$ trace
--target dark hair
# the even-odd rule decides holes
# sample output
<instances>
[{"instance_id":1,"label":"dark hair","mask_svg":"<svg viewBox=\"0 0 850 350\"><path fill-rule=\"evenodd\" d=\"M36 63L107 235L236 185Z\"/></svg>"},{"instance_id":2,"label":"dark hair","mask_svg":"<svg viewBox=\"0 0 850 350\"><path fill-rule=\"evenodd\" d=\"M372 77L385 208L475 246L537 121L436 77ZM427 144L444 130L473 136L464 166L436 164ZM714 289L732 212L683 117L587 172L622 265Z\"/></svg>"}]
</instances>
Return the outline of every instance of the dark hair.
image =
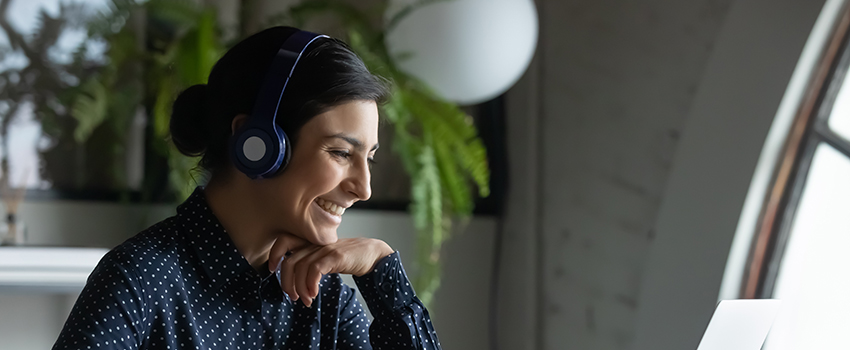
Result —
<instances>
[{"instance_id":1,"label":"dark hair","mask_svg":"<svg viewBox=\"0 0 850 350\"><path fill-rule=\"evenodd\" d=\"M251 114L256 97L272 60L283 43L297 29L289 27L272 27L246 38L229 50L214 66L209 76L207 84L200 84L189 87L179 95L173 105L170 127L171 139L179 151L188 156L202 156L199 166L213 173L230 162L228 148L233 118L239 114ZM300 60L287 86L279 111L277 122L296 148L299 129L313 117L341 104L354 100L371 100L381 104L385 102L389 92L387 80L370 73L361 59L343 41L321 38L312 43Z\"/></svg>"}]
</instances>

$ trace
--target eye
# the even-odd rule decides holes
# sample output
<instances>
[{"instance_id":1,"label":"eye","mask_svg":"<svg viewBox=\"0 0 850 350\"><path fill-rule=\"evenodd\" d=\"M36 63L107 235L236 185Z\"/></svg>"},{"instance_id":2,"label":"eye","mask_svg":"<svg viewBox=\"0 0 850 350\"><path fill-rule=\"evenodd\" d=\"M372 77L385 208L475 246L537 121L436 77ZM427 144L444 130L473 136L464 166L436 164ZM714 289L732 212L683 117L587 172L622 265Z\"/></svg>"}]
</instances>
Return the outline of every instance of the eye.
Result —
<instances>
[{"instance_id":1,"label":"eye","mask_svg":"<svg viewBox=\"0 0 850 350\"><path fill-rule=\"evenodd\" d=\"M348 151L338 150L330 150L332 151L328 151L334 156L343 159L347 159L350 157L350 153Z\"/></svg>"}]
</instances>

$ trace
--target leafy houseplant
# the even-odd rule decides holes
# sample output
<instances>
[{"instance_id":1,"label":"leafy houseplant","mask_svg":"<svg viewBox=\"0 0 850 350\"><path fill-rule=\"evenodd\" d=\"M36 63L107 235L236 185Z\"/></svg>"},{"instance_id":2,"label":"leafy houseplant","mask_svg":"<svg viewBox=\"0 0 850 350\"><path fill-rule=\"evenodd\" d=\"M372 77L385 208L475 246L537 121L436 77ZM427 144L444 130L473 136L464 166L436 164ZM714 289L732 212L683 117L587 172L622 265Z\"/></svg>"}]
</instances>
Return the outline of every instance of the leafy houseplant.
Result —
<instances>
[{"instance_id":1,"label":"leafy houseplant","mask_svg":"<svg viewBox=\"0 0 850 350\"><path fill-rule=\"evenodd\" d=\"M417 231L416 264L413 269L415 289L426 304L431 301L440 281L440 253L442 245L451 235L454 220L468 218L472 213L474 197L473 183L478 187L477 194L483 196L489 195L489 171L485 148L470 117L457 106L440 98L421 82L398 69L392 61L384 44L384 36L388 29L404 15L433 0L420 1L401 11L384 26L382 19L388 1L381 1L374 8L363 10L339 0L312 0L293 7L272 19L268 25L290 25L303 28L308 21L323 15L331 15L343 25L347 41L373 73L394 81L391 100L382 109L382 114L393 127L395 135L393 149L400 157L411 180L411 203L409 207ZM92 29L92 35L103 37L109 44L109 61L100 74L83 83L84 94L78 95L75 114L101 116L105 108L126 108L110 118L127 118L137 106L110 98L115 85L134 81L144 88L138 103L147 107L152 120L151 140L156 150L168 159L171 184L181 199L188 195L195 182L187 175L196 164L166 143L171 104L178 93L190 85L204 82L212 66L226 45L215 25L215 9L186 0L178 1L154 0L140 3L130 0L113 0L113 15L102 18ZM143 23L134 26L120 23Z\"/></svg>"},{"instance_id":2,"label":"leafy houseplant","mask_svg":"<svg viewBox=\"0 0 850 350\"><path fill-rule=\"evenodd\" d=\"M131 0L112 0L110 12L90 24L90 35L104 40L109 44L107 64L101 67L100 73L83 83L84 94L78 95L74 108L74 114L81 120L86 116L101 116L107 108L112 112L95 120L114 119L129 119L141 107L148 111L151 123L148 133L151 148L160 157L160 162L148 161L150 169L145 172L156 174L163 165L167 168L168 183L177 199L182 200L190 194L196 182L192 177L193 171L197 164L197 159L181 156L168 141L169 124L171 104L178 93L189 86L206 82L209 71L223 52L223 47L217 27L214 9L198 5L192 0L153 0L141 3ZM135 99L129 100L120 98L120 87L125 85L137 86ZM148 183L147 192L156 192L151 187L157 185Z\"/></svg>"}]
</instances>

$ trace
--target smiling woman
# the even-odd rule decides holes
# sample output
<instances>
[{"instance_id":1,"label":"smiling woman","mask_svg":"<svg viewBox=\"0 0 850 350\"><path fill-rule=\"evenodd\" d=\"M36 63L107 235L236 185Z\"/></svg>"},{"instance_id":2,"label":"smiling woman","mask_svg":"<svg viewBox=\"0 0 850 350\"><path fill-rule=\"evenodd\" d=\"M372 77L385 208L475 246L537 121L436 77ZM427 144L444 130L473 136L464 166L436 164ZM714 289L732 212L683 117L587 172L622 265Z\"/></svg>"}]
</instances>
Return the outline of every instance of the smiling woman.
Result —
<instances>
[{"instance_id":1,"label":"smiling woman","mask_svg":"<svg viewBox=\"0 0 850 350\"><path fill-rule=\"evenodd\" d=\"M337 229L348 206L371 198L370 165L378 148L378 105L385 100L388 89L384 80L371 74L346 44L331 38L286 27L275 27L251 36L228 51L213 68L207 84L191 86L174 103L171 125L172 142L186 155L202 157L199 165L210 174L208 186L200 187L178 208L178 214L151 227L106 254L90 277L53 349L96 347L135 349L193 348L440 349L428 313L411 288L397 253L383 241L368 238L338 239ZM374 318L370 325L353 289L343 283L339 274L352 274Z\"/></svg>"}]
</instances>

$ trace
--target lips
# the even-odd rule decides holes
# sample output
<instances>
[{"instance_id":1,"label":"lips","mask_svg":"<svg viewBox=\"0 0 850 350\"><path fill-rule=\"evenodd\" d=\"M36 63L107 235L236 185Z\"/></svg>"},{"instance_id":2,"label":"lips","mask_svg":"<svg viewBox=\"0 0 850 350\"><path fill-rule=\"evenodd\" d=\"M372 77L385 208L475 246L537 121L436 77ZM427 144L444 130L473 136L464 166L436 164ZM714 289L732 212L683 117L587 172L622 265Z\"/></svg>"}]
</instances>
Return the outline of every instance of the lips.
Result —
<instances>
[{"instance_id":1,"label":"lips","mask_svg":"<svg viewBox=\"0 0 850 350\"><path fill-rule=\"evenodd\" d=\"M337 216L342 216L345 211L345 208L326 200L319 198L315 200L319 207L330 214Z\"/></svg>"}]
</instances>

